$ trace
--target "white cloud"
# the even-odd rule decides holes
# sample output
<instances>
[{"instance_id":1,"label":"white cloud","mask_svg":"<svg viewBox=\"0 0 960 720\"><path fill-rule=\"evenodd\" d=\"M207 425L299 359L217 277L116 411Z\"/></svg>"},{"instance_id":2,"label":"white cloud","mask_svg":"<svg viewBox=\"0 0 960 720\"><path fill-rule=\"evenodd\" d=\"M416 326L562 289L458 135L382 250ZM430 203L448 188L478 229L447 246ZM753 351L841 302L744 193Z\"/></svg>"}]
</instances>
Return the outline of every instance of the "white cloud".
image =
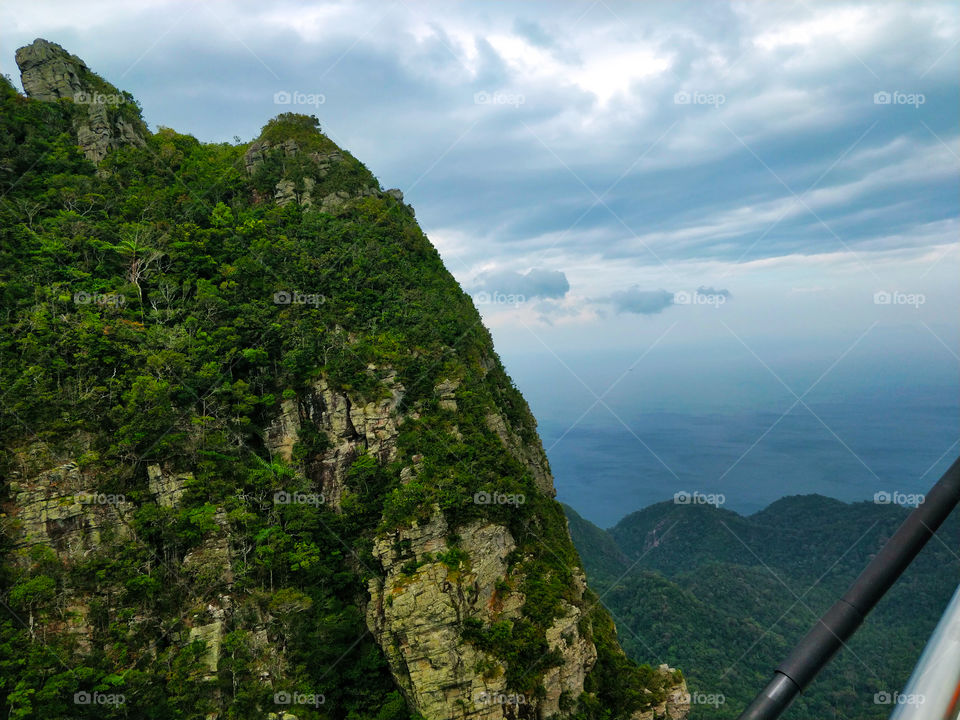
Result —
<instances>
[{"instance_id":1,"label":"white cloud","mask_svg":"<svg viewBox=\"0 0 960 720\"><path fill-rule=\"evenodd\" d=\"M790 22L784 25L764 30L752 40L755 45L767 51L793 46L808 46L826 41L845 44L858 41L870 33L883 15L867 7L848 7L816 11L813 18Z\"/></svg>"},{"instance_id":2,"label":"white cloud","mask_svg":"<svg viewBox=\"0 0 960 720\"><path fill-rule=\"evenodd\" d=\"M931 132L956 151L960 20L950 2L711 3L695 16L670 3L525 4L248 1L208 5L154 0L132 4L50 2L0 6L1 67L12 74L12 50L40 35L61 43L143 101L148 121L195 133L207 141L252 136L277 109L270 99L279 88L321 92L328 98L320 113L322 125L380 176L385 186L401 188L452 271L463 281L499 269L561 268L572 286L564 298L513 309L484 309L497 323L550 321L563 326L607 321L585 299L636 287L675 289L730 285L775 275L777 289L824 286L815 277L841 267L851 278L868 265L879 273L913 272L940 259L939 269L956 262L956 254L943 255L957 236L957 159ZM914 88L928 95L920 109L875 106L874 91ZM473 93L499 90L524 94L519 107L476 106ZM675 105L674 93L684 90L725 95L718 107ZM828 171L804 200L855 253L849 251L763 166L764 162L798 194ZM591 211L598 194L620 179L616 187ZM734 312L749 312L750 303L737 301ZM843 279L829 285L843 293ZM851 144L875 123L853 150ZM775 229L756 242L781 217Z\"/></svg>"}]
</instances>

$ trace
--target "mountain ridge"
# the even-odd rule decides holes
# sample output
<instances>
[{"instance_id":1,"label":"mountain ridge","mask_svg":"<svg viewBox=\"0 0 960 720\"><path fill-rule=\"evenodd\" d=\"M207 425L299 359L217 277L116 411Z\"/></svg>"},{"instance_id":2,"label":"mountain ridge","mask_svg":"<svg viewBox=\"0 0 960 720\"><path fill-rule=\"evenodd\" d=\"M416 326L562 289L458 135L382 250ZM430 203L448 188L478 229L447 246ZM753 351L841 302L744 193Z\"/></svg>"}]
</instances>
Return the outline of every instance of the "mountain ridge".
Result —
<instances>
[{"instance_id":1,"label":"mountain ridge","mask_svg":"<svg viewBox=\"0 0 960 720\"><path fill-rule=\"evenodd\" d=\"M762 510L747 516L707 505L659 503L630 514L606 532L563 505L587 575L617 623L625 649L635 656L650 657L683 668L693 699L724 697L720 705L692 705L691 719L733 719L767 681L769 674L816 620L843 592L908 515L910 508L867 502L847 503L820 495L784 496ZM796 720L825 717L854 720L887 718L889 707L874 700L901 690L956 586L960 562L951 549L960 530L960 521L955 512L870 616L856 636L785 715Z\"/></svg>"},{"instance_id":2,"label":"mountain ridge","mask_svg":"<svg viewBox=\"0 0 960 720\"><path fill-rule=\"evenodd\" d=\"M363 164L323 134L317 117L281 112L250 144L206 144L165 127L149 133L132 96L118 90L57 44L40 40L16 52L28 98L0 80L0 244L2 504L0 591L11 611L0 624L0 646L12 662L0 664L0 704L10 717L103 717L400 720L559 718L582 720L684 718L689 704L680 672L633 663L620 649L613 623L585 582L530 409L507 375L475 307L445 267L398 190L384 190Z\"/></svg>"}]
</instances>

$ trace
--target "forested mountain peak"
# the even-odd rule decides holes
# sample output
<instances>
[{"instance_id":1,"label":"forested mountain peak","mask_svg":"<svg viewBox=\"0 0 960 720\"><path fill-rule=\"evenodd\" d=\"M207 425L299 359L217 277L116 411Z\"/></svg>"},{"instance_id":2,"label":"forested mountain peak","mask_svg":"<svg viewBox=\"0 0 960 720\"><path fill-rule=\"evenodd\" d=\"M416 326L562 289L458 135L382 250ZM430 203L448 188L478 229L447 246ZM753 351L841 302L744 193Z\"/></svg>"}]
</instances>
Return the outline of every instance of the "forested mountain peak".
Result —
<instances>
[{"instance_id":1,"label":"forested mountain peak","mask_svg":"<svg viewBox=\"0 0 960 720\"><path fill-rule=\"evenodd\" d=\"M622 654L611 619L584 581L533 416L502 366L480 317L396 191L384 191L366 167L325 135L317 117L283 112L250 143L205 143L166 127L149 133L132 96L118 91L57 45L40 40L18 52L27 98L4 81L0 91L0 518L0 591L9 610L0 624L0 711L12 718L146 717L219 719L482 720L547 717L593 720L681 719L690 707L679 672L636 664ZM79 702L98 693L111 702Z\"/></svg>"}]
</instances>

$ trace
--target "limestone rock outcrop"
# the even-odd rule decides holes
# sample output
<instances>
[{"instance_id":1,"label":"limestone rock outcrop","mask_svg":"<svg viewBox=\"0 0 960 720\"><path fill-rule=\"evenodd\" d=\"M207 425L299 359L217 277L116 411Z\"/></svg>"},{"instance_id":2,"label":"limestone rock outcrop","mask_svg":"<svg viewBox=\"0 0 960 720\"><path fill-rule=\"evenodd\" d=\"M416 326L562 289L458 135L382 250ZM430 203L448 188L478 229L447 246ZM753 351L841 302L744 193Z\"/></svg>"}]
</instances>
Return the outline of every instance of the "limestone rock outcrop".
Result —
<instances>
[{"instance_id":1,"label":"limestone rock outcrop","mask_svg":"<svg viewBox=\"0 0 960 720\"><path fill-rule=\"evenodd\" d=\"M30 565L31 548L43 544L53 550L58 562L66 566L109 552L116 544L135 539L134 514L140 504L123 495L104 492L96 487L96 477L83 472L76 462L39 445L17 453L21 469L12 471L8 477L12 500L0 515L2 530L12 541L11 559L24 567ZM184 588L230 587L233 579L229 543L229 530L225 514L221 508L214 518L218 530L184 557L181 565L185 575ZM201 639L206 647L203 660L212 677L215 672L230 602L229 595L209 600L197 615L202 620L185 619L190 628L186 640ZM178 507L192 475L188 473L173 474L153 463L147 469L149 491L144 500L171 509ZM63 629L75 637L80 646L89 651L92 632L90 613L92 596L78 589L66 588L64 600L65 607ZM108 583L101 589L107 594L119 590Z\"/></svg>"},{"instance_id":2,"label":"limestone rock outcrop","mask_svg":"<svg viewBox=\"0 0 960 720\"><path fill-rule=\"evenodd\" d=\"M561 713L561 696L578 698L597 656L593 643L579 633L580 608L566 602L565 613L546 634L548 647L558 652L561 661L544 676L545 697L527 697L510 691L503 662L477 648L464 638L463 625L469 619L486 625L518 618L526 600L521 591L509 589L520 585L519 573L511 570L508 558L516 546L508 527L478 520L451 530L437 508L429 521L378 538L373 552L385 572L384 579L371 579L368 624L384 650L396 678L415 708L426 717L442 717L454 720L501 720L522 717L550 717ZM450 538L457 536L456 553L451 552ZM584 588L582 574L578 574L582 594Z\"/></svg>"},{"instance_id":3,"label":"limestone rock outcrop","mask_svg":"<svg viewBox=\"0 0 960 720\"><path fill-rule=\"evenodd\" d=\"M253 175L272 157L280 158L283 169L282 173L273 186L273 201L280 205L286 205L294 202L304 207L316 207L325 213L335 213L353 200L366 197L389 197L403 204L403 194L399 189L381 190L379 186L360 183L352 183L345 189L341 187L330 187L326 181L331 174L350 162L351 158L339 150L312 150L291 138L278 142L260 138L250 144L244 155L244 167L248 175ZM287 162L300 166L301 172L295 181L288 173ZM412 208L404 204L407 211L413 214Z\"/></svg>"},{"instance_id":4,"label":"limestone rock outcrop","mask_svg":"<svg viewBox=\"0 0 960 720\"><path fill-rule=\"evenodd\" d=\"M547 630L546 637L548 646L559 653L561 660L560 664L547 670L543 679L545 694L542 704L542 712L545 718L561 712L561 697L566 693L572 697L577 697L583 689L586 676L593 668L597 658L597 652L593 643L579 633L579 625L582 615L581 608L563 601L564 614L556 619L552 627ZM586 587L582 572L575 575L581 595Z\"/></svg>"},{"instance_id":5,"label":"limestone rock outcrop","mask_svg":"<svg viewBox=\"0 0 960 720\"><path fill-rule=\"evenodd\" d=\"M42 39L36 39L32 44L19 48L16 52L16 62L21 71L21 81L25 91L29 97L45 101L55 101L61 98L72 98L90 89L86 80L89 69L81 59L65 51L61 46Z\"/></svg>"},{"instance_id":6,"label":"limestone rock outcrop","mask_svg":"<svg viewBox=\"0 0 960 720\"><path fill-rule=\"evenodd\" d=\"M439 511L428 522L377 540L374 551L386 574L383 580L371 580L367 623L386 653L395 677L412 703L425 717L498 720L505 717L503 706L489 699L508 696L503 668L497 660L472 646L462 638L462 622L469 617L485 621L514 615L522 603L522 597L499 598L496 584L506 573L506 557L515 546L507 528L478 522L460 529L460 548L470 559L450 565L437 557L446 552L450 531ZM409 545L409 551L398 551L398 544ZM476 672L477 667L487 668L486 672Z\"/></svg>"},{"instance_id":7,"label":"limestone rock outcrop","mask_svg":"<svg viewBox=\"0 0 960 720\"><path fill-rule=\"evenodd\" d=\"M684 720L688 717L691 707L691 698L685 680L672 686L666 699L646 711L635 713L630 720ZM657 670L663 675L671 676L675 670L662 663Z\"/></svg>"},{"instance_id":8,"label":"limestone rock outcrop","mask_svg":"<svg viewBox=\"0 0 960 720\"><path fill-rule=\"evenodd\" d=\"M70 461L42 471L31 477L21 478L19 472L15 473L11 485L14 501L4 524L17 539L18 548L28 548L38 543L50 546L66 559L82 557L100 547L104 532L121 536L129 532L127 518L135 506L123 496L103 493L96 490L74 461Z\"/></svg>"},{"instance_id":9,"label":"limestone rock outcrop","mask_svg":"<svg viewBox=\"0 0 960 720\"><path fill-rule=\"evenodd\" d=\"M520 462L529 468L539 489L550 497L555 497L556 493L548 460L542 444L538 442L534 444L524 442L522 438L511 428L501 413L491 413L485 418L488 428L494 432L512 455Z\"/></svg>"},{"instance_id":10,"label":"limestone rock outcrop","mask_svg":"<svg viewBox=\"0 0 960 720\"><path fill-rule=\"evenodd\" d=\"M81 59L69 53L57 44L38 38L31 44L16 50L16 61L21 72L21 82L28 97L46 101L69 100L82 109L75 119L74 126L78 144L86 157L97 164L110 152L128 144L139 146L145 145L148 132L132 97L120 91L94 74Z\"/></svg>"},{"instance_id":11,"label":"limestone rock outcrop","mask_svg":"<svg viewBox=\"0 0 960 720\"><path fill-rule=\"evenodd\" d=\"M385 398L362 405L355 404L347 394L333 389L325 379L318 380L308 393L282 402L278 416L265 433L265 444L271 451L290 463L302 427L309 423L314 428L324 433L332 445L321 456L307 459L306 473L322 493L325 505L338 510L345 486L346 473L361 452L368 452L381 462L390 462L395 458L399 419L396 410L404 394L404 388L396 379L396 374L390 371L382 379L386 394Z\"/></svg>"}]
</instances>

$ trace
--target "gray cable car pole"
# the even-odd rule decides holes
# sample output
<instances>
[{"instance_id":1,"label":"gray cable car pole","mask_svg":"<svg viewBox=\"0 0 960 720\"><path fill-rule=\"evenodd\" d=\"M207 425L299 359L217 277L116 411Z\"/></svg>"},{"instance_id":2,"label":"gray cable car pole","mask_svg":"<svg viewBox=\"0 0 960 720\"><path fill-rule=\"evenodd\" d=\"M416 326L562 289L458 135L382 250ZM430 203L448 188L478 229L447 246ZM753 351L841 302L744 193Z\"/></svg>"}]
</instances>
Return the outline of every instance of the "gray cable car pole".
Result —
<instances>
[{"instance_id":1,"label":"gray cable car pole","mask_svg":"<svg viewBox=\"0 0 960 720\"><path fill-rule=\"evenodd\" d=\"M739 720L776 720L855 632L868 614L904 571L960 501L960 459L957 459L931 490L922 504L913 511L842 597L826 612L777 669L772 680L741 715Z\"/></svg>"}]
</instances>

